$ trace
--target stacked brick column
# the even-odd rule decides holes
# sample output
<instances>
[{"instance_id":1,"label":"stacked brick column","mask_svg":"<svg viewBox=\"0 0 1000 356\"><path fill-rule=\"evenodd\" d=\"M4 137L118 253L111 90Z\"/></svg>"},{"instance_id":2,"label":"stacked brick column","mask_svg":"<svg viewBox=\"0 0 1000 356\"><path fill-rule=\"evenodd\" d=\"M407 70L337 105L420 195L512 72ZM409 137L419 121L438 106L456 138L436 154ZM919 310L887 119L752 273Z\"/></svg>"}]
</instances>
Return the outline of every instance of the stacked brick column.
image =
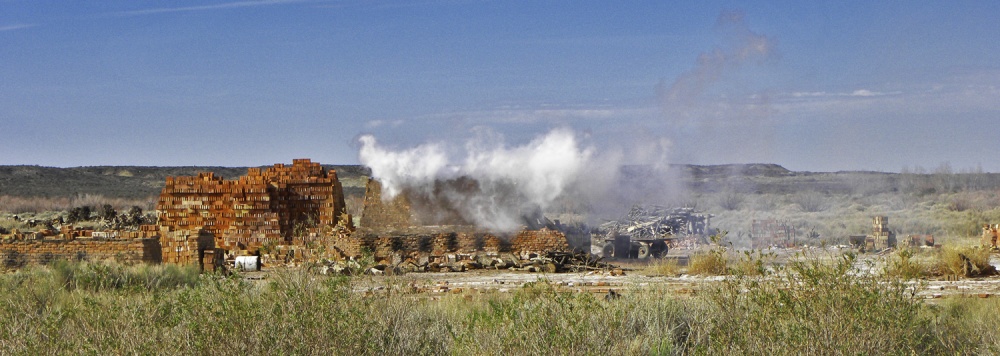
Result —
<instances>
[{"instance_id":1,"label":"stacked brick column","mask_svg":"<svg viewBox=\"0 0 1000 356\"><path fill-rule=\"evenodd\" d=\"M888 217L884 216L877 216L873 218L873 227L872 232L868 235L868 239L872 244L874 249L881 249L892 248L896 246L896 239L894 233L889 230L888 225Z\"/></svg>"}]
</instances>

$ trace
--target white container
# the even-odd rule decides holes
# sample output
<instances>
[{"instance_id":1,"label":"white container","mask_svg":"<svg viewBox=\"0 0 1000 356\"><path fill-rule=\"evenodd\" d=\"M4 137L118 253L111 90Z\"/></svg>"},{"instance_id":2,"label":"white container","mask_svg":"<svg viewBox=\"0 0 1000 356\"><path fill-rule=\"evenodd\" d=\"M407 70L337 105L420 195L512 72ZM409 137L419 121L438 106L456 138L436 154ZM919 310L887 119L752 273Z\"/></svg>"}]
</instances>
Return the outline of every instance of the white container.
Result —
<instances>
[{"instance_id":1,"label":"white container","mask_svg":"<svg viewBox=\"0 0 1000 356\"><path fill-rule=\"evenodd\" d=\"M241 271L259 271L261 266L260 263L260 256L237 256L235 259L235 266L236 270Z\"/></svg>"}]
</instances>

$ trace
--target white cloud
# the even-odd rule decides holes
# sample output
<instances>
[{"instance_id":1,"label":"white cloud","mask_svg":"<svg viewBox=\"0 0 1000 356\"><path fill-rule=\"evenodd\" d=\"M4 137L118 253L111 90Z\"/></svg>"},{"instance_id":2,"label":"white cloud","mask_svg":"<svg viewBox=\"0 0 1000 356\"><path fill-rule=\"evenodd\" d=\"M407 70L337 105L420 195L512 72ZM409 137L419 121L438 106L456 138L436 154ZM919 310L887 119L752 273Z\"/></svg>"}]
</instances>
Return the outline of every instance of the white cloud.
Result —
<instances>
[{"instance_id":1,"label":"white cloud","mask_svg":"<svg viewBox=\"0 0 1000 356\"><path fill-rule=\"evenodd\" d=\"M368 129L374 129L387 126L393 128L401 126L404 122L404 120L386 120L377 119L366 122L365 127Z\"/></svg>"},{"instance_id":2,"label":"white cloud","mask_svg":"<svg viewBox=\"0 0 1000 356\"><path fill-rule=\"evenodd\" d=\"M818 92L794 92L790 94L793 97L799 98L800 97L819 97L826 96L829 94L828 93L820 91Z\"/></svg>"},{"instance_id":3,"label":"white cloud","mask_svg":"<svg viewBox=\"0 0 1000 356\"><path fill-rule=\"evenodd\" d=\"M851 93L850 96L861 96L866 97L880 95L880 93L869 91L871 90L863 89L858 89Z\"/></svg>"}]
</instances>

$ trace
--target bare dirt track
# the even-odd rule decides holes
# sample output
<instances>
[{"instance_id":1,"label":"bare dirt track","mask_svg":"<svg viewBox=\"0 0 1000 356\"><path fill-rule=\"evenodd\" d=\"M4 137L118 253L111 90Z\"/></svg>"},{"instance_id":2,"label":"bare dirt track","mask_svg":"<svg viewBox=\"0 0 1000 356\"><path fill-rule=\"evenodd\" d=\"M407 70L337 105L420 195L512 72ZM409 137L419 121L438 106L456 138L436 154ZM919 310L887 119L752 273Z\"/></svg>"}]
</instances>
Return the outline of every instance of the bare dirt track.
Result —
<instances>
[{"instance_id":1,"label":"bare dirt track","mask_svg":"<svg viewBox=\"0 0 1000 356\"><path fill-rule=\"evenodd\" d=\"M406 286L410 292L431 295L441 295L449 293L462 293L511 292L529 283L548 283L558 286L559 290L568 292L606 294L613 290L618 293L626 293L633 289L656 290L666 295L679 296L693 295L713 284L725 280L726 276L699 276L683 275L678 277L648 276L626 271L625 275L615 276L599 272L577 273L539 273L496 271L475 271L459 273L423 273L394 277L374 277L360 284L356 290L360 292L377 292L390 289L401 284ZM919 296L929 299L959 297L1000 298L1000 277L961 279L956 281L940 280L921 280L909 282Z\"/></svg>"},{"instance_id":2,"label":"bare dirt track","mask_svg":"<svg viewBox=\"0 0 1000 356\"><path fill-rule=\"evenodd\" d=\"M513 292L531 283L545 283L555 286L559 291L574 293L590 293L604 295L617 293L622 294L632 291L654 291L665 296L682 297L694 295L730 277L689 275L671 276L656 275L644 270L645 263L621 261L620 268L574 273L546 273L482 269L463 272L438 272L414 273L392 276L366 276L356 279L355 291L363 294L401 293L433 298L450 294L505 293ZM1000 298L1000 275L991 277L950 279L946 277L914 280L907 282L917 296L931 300L946 298ZM860 257L857 272L867 273L880 267L869 262L878 258L868 255ZM267 279L267 272L255 274L252 278L259 281ZM995 255L992 261L993 265L1000 265L1000 256ZM783 255L782 260L795 257Z\"/></svg>"}]
</instances>

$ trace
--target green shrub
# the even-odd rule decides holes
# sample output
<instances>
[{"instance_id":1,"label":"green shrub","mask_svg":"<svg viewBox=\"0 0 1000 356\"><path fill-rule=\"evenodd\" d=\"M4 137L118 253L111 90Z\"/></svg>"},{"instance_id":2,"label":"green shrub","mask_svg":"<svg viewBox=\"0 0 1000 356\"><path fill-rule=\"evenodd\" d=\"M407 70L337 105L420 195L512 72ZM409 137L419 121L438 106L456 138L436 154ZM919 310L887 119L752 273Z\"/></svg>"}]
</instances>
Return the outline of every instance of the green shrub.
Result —
<instances>
[{"instance_id":1,"label":"green shrub","mask_svg":"<svg viewBox=\"0 0 1000 356\"><path fill-rule=\"evenodd\" d=\"M889 276L907 279L913 279L930 276L933 272L928 264L921 261L917 258L917 254L914 250L907 248L901 248L888 257L886 268L886 272Z\"/></svg>"},{"instance_id":2,"label":"green shrub","mask_svg":"<svg viewBox=\"0 0 1000 356\"><path fill-rule=\"evenodd\" d=\"M929 320L919 316L922 304L905 284L896 279L854 273L855 257L846 255L835 263L825 263L817 259L790 262L787 268L772 276L746 276L729 278L707 294L707 320L693 330L687 345L697 353L714 354L882 354L886 353L923 354L938 352L937 346L929 334Z\"/></svg>"},{"instance_id":3,"label":"green shrub","mask_svg":"<svg viewBox=\"0 0 1000 356\"><path fill-rule=\"evenodd\" d=\"M717 229L716 233L709 237L712 246L709 250L696 253L690 256L688 268L688 273L698 275L724 275L728 273L727 249L721 243L729 232Z\"/></svg>"}]
</instances>

